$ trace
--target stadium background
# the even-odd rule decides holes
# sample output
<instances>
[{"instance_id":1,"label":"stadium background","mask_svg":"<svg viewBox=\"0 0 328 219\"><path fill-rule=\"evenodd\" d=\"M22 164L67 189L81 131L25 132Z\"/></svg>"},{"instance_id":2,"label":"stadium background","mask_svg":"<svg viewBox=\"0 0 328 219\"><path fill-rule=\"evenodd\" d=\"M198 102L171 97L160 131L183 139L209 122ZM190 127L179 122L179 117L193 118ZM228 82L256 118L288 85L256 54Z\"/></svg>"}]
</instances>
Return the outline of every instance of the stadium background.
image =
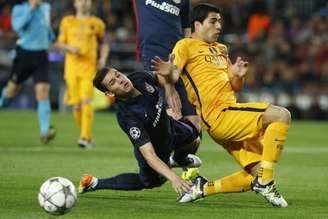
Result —
<instances>
[{"instance_id":1,"label":"stadium background","mask_svg":"<svg viewBox=\"0 0 328 219\"><path fill-rule=\"evenodd\" d=\"M223 12L224 25L220 41L226 43L230 49L230 55L233 61L238 54L251 62L249 73L246 78L246 84L243 94L238 98L245 101L266 101L287 107L292 112L293 118L328 119L328 21L327 17L328 9L328 3L324 0L265 0L206 0L202 2L211 2L219 5ZM131 72L142 67L136 62L135 53L135 22L131 0L116 1L112 0L94 0L93 13L105 21L110 39L111 49L107 64L113 65L123 71ZM12 6L19 1L11 0L0 0L0 89L4 86L7 79L14 54L16 36L11 29L10 16ZM63 55L55 52L50 52L51 68L51 102L54 109L64 110L65 108L62 104L62 98L64 90L63 73ZM74 12L72 1L60 0L50 0L52 7L52 24L54 31L58 34L59 23L63 16ZM26 109L35 107L32 81L28 81L20 97L13 102L12 108Z\"/></svg>"},{"instance_id":2,"label":"stadium background","mask_svg":"<svg viewBox=\"0 0 328 219\"><path fill-rule=\"evenodd\" d=\"M239 54L250 60L251 68L247 78L246 88L240 98L255 100L260 99L288 106L294 117L282 157L277 166L277 181L280 191L290 204L286 209L273 208L252 192L233 194L225 194L209 197L200 202L183 205L176 204L175 200L177 196L172 190L170 182L159 188L140 192L102 191L79 196L77 204L70 213L60 218L70 219L85 218L145 219L152 218L160 219L243 218L327 218L328 212L327 180L328 153L327 138L328 122L305 120L299 121L294 118L327 119L328 70L327 49L327 17L328 5L326 0L268 0L260 2L251 0L211 0L223 9L224 25L222 39L228 44L232 58ZM54 218L43 212L38 203L37 196L41 184L47 179L54 176L64 176L77 185L82 174L91 173L100 177L112 176L122 172L138 172L137 164L131 152L133 148L129 140L116 123L115 115L111 113L96 113L94 126L95 146L92 150L81 150L76 144L78 132L71 114L60 112L66 109L62 105L61 99L63 91L63 58L60 54L50 53L51 62L52 104L57 111L52 114L52 120L58 131L56 139L48 145L41 145L39 138L35 112L28 110L22 110L18 112L12 109L34 109L35 105L32 81L27 82L23 91L9 110L0 110L0 219L45 219ZM135 60L135 26L131 0L95 0L94 12L105 19L110 36L111 52L107 63L113 64L122 70L132 71L141 67ZM203 175L213 180L241 169L227 153L205 134L198 154L204 162L200 170ZM16 37L10 29L10 10L15 0L0 0L0 88L4 85L11 65ZM265 12L272 24L253 41L247 41L247 27L250 17L265 8ZM53 13L52 23L56 32L62 16L72 12L71 0L52 0Z\"/></svg>"}]
</instances>

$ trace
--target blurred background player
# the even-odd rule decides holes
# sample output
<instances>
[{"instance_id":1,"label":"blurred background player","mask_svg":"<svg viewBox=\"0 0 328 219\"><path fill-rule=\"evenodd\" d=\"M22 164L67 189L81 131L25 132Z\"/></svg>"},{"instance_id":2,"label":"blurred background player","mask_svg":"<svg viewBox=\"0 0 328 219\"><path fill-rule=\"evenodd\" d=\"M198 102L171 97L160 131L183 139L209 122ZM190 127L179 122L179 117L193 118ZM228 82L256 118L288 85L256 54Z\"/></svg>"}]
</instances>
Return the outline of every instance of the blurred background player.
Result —
<instances>
[{"instance_id":1,"label":"blurred background player","mask_svg":"<svg viewBox=\"0 0 328 219\"><path fill-rule=\"evenodd\" d=\"M48 58L48 51L49 45L54 38L50 22L50 4L43 2L40 0L30 0L16 5L13 7L11 20L13 29L18 35L16 54L7 86L2 91L0 99L0 107L7 107L16 95L17 95L22 83L32 76L35 84L35 93L37 101L37 109L40 132L41 142L46 143L55 137L56 131L50 124L51 105L49 99L49 91L50 89L48 67L49 63Z\"/></svg>"},{"instance_id":2,"label":"blurred background player","mask_svg":"<svg viewBox=\"0 0 328 219\"><path fill-rule=\"evenodd\" d=\"M93 96L93 91L92 80L96 72L97 68L101 68L105 66L109 51L109 45L106 38L105 31L105 25L101 19L91 15L92 0L74 0L74 6L77 14L64 17L61 22L60 27L60 31L56 45L60 49L66 53L65 64L65 78L67 89L65 99L65 103L73 106L73 114L77 124L80 129L80 137L77 144L82 148L88 148L92 146L92 138L93 108L91 104ZM98 45L99 47L99 59L98 56Z\"/></svg>"},{"instance_id":3,"label":"blurred background player","mask_svg":"<svg viewBox=\"0 0 328 219\"><path fill-rule=\"evenodd\" d=\"M213 5L207 4L199 4L192 11L192 38L180 40L176 45L169 61L165 63L157 57L153 62L156 67L157 73L167 77L167 81L176 82L181 74L185 84L188 95L197 109L197 113L201 116L203 126L214 140L225 148L235 159L243 169L231 175L208 183L200 177L190 192L181 197L180 202L186 202L217 193L232 192L243 192L251 189L262 196L274 206L287 207L287 202L279 193L275 187L274 174L275 165L279 158L284 145L291 120L291 115L287 109L264 102L244 103L237 103L235 92L239 92L242 88L244 79L248 69L248 64L239 57L233 65L230 61L226 45L217 42L221 29L221 17L219 9Z\"/></svg>"},{"instance_id":4,"label":"blurred background player","mask_svg":"<svg viewBox=\"0 0 328 219\"><path fill-rule=\"evenodd\" d=\"M108 95L116 95L117 115L118 122L123 131L128 135L134 147L134 153L139 165L139 173L125 173L106 179L98 179L90 175L83 176L80 183L80 192L84 192L101 189L134 190L148 189L160 186L168 179L171 183L175 191L181 194L188 191L190 184L179 177L169 168L176 165L184 167L197 167L201 165L201 161L197 156L190 154L197 147L200 140L197 129L190 124L175 120L167 115L162 97L159 93L159 85L163 85L166 81L159 81L156 76L148 72L137 72L128 76L125 75L113 68L104 68L97 73L93 83L96 88ZM174 151L173 159L170 160L171 151Z\"/></svg>"},{"instance_id":5,"label":"blurred background player","mask_svg":"<svg viewBox=\"0 0 328 219\"><path fill-rule=\"evenodd\" d=\"M156 55L163 59L167 60L176 42L185 37L190 37L190 23L189 18L190 0L133 0L134 11L135 13L137 30L136 35L137 47L136 45L137 60L141 61L146 71L153 71L151 61ZM182 118L193 123L200 133L200 121L193 106L189 103L185 89L182 80L180 79L175 86L168 84L165 85L165 94L169 108L168 113L176 119ZM164 92L162 89L161 93L164 97ZM196 153L197 148L194 152Z\"/></svg>"}]
</instances>

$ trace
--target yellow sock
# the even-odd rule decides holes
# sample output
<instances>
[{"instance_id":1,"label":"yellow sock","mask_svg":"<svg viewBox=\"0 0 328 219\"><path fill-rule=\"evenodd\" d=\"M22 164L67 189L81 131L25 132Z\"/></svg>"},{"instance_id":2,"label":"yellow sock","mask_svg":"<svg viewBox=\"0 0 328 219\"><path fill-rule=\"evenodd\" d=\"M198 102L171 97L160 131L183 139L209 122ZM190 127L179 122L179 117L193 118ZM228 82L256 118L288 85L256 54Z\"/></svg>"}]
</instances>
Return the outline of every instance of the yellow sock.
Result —
<instances>
[{"instance_id":1,"label":"yellow sock","mask_svg":"<svg viewBox=\"0 0 328 219\"><path fill-rule=\"evenodd\" d=\"M243 192L250 190L250 186L253 179L253 177L245 171L241 170L229 176L224 177L221 179L213 181L209 181L204 187L204 196L207 196L219 193Z\"/></svg>"},{"instance_id":2,"label":"yellow sock","mask_svg":"<svg viewBox=\"0 0 328 219\"><path fill-rule=\"evenodd\" d=\"M275 163L270 162L266 161L261 161L261 166L258 172L259 182L264 185L270 182L274 177L274 169Z\"/></svg>"},{"instance_id":3,"label":"yellow sock","mask_svg":"<svg viewBox=\"0 0 328 219\"><path fill-rule=\"evenodd\" d=\"M266 184L266 183L271 181L273 179L274 175L274 166L275 164L278 160L283 149L283 146L286 139L289 126L288 124L280 122L274 122L267 127L264 134L263 141L263 149L261 166L258 176L259 174L259 179L260 183Z\"/></svg>"},{"instance_id":4,"label":"yellow sock","mask_svg":"<svg viewBox=\"0 0 328 219\"><path fill-rule=\"evenodd\" d=\"M79 137L84 138L90 140L92 139L92 133L93 115L93 108L91 104L89 103L87 103L82 105L82 114L81 131L81 136Z\"/></svg>"},{"instance_id":5,"label":"yellow sock","mask_svg":"<svg viewBox=\"0 0 328 219\"><path fill-rule=\"evenodd\" d=\"M73 116L78 127L81 129L81 109L79 108L74 108L73 111Z\"/></svg>"}]
</instances>

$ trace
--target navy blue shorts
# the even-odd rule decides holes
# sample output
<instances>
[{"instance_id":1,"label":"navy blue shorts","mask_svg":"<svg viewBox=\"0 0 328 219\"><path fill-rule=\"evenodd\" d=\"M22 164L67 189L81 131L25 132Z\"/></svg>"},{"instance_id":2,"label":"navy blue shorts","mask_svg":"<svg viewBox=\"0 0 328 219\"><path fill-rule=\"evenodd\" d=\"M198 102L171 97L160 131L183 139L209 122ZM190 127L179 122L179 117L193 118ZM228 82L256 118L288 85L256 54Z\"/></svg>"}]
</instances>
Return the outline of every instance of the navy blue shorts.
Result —
<instances>
[{"instance_id":1,"label":"navy blue shorts","mask_svg":"<svg viewBox=\"0 0 328 219\"><path fill-rule=\"evenodd\" d=\"M17 47L16 50L16 56L13 62L13 65L10 76L10 80L16 84L20 84L27 80L31 76L33 76L34 83L44 82L47 83L49 82L49 75L48 71L49 67L48 54L46 50L38 51L31 51L27 50Z\"/></svg>"},{"instance_id":2,"label":"navy blue shorts","mask_svg":"<svg viewBox=\"0 0 328 219\"><path fill-rule=\"evenodd\" d=\"M171 142L167 145L153 145L157 156L165 163L168 164L170 155L172 151L179 149L179 148L191 143L199 136L197 129L190 125L183 122L174 120L170 118L172 129L172 135L173 137ZM167 180L159 174L148 165L145 159L138 148L135 148L134 151L135 156L138 162L139 168L139 176L144 185L150 188L160 186ZM160 147L168 147L163 150L162 151ZM164 150L168 148L170 150Z\"/></svg>"}]
</instances>

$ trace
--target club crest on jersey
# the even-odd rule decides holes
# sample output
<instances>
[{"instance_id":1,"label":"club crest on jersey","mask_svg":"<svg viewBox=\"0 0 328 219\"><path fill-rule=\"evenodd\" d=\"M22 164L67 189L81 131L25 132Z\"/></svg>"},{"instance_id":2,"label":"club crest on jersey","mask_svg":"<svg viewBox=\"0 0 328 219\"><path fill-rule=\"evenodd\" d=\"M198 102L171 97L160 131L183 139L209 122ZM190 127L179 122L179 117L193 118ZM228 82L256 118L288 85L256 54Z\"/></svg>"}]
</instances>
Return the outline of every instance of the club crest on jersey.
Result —
<instances>
[{"instance_id":1,"label":"club crest on jersey","mask_svg":"<svg viewBox=\"0 0 328 219\"><path fill-rule=\"evenodd\" d=\"M140 137L141 133L140 129L136 127L131 127L129 131L130 136L134 139L136 140L137 139Z\"/></svg>"},{"instance_id":2,"label":"club crest on jersey","mask_svg":"<svg viewBox=\"0 0 328 219\"><path fill-rule=\"evenodd\" d=\"M210 46L209 50L213 55L217 55L218 53L219 52L215 49L217 48L211 47Z\"/></svg>"},{"instance_id":3,"label":"club crest on jersey","mask_svg":"<svg viewBox=\"0 0 328 219\"><path fill-rule=\"evenodd\" d=\"M155 92L155 88L149 84L145 82L145 89L150 93L154 93Z\"/></svg>"}]
</instances>

